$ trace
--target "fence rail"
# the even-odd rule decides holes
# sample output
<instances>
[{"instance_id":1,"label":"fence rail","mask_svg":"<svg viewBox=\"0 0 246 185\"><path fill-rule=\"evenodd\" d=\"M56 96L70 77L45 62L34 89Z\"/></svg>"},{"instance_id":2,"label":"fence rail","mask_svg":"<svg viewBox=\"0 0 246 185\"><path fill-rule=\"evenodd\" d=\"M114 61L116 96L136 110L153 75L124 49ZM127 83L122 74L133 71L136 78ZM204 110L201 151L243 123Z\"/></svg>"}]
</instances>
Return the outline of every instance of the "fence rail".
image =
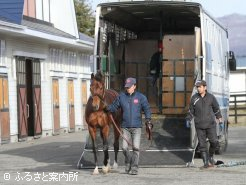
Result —
<instances>
[{"instance_id":1,"label":"fence rail","mask_svg":"<svg viewBox=\"0 0 246 185\"><path fill-rule=\"evenodd\" d=\"M234 94L230 95L230 99L234 99L232 100L230 100L230 110L233 110L234 112L234 114L230 114L229 116L231 116L235 117L235 123L239 122L238 121L238 117L241 116L246 116L246 113L240 113L237 111L242 110L246 110L246 93L244 94Z\"/></svg>"}]
</instances>

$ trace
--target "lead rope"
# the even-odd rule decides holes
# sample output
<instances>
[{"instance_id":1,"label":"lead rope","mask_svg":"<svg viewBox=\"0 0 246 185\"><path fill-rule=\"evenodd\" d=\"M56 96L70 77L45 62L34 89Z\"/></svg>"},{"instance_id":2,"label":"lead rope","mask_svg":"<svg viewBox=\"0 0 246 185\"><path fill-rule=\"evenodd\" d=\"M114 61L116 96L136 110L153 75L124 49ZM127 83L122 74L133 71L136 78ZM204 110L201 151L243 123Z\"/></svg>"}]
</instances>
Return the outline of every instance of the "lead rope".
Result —
<instances>
[{"instance_id":1,"label":"lead rope","mask_svg":"<svg viewBox=\"0 0 246 185\"><path fill-rule=\"evenodd\" d=\"M124 136L119 128L115 122L111 113L108 113L109 116L115 127L119 133L120 135L128 144L129 145L131 146L133 150L135 149L139 151L144 151L148 149L152 144L152 135L149 133L150 134L148 138L149 138L150 142L149 146L146 148L140 150L140 149L135 148L133 144L125 137Z\"/></svg>"},{"instance_id":2,"label":"lead rope","mask_svg":"<svg viewBox=\"0 0 246 185\"><path fill-rule=\"evenodd\" d=\"M114 125L114 126L117 130L122 138L128 143L128 145L132 146L134 148L133 144L123 135L121 130L119 128L115 122L111 113L108 113L109 116L111 120Z\"/></svg>"},{"instance_id":3,"label":"lead rope","mask_svg":"<svg viewBox=\"0 0 246 185\"><path fill-rule=\"evenodd\" d=\"M115 119L114 121L113 117L111 113L106 114L108 115L112 122L114 126L117 130L122 138L128 143L128 145L132 146L132 148L134 148L133 144L128 140L127 140L126 136L125 138L124 136L119 128L115 122ZM101 96L97 95L94 95L97 96L98 96L105 107L107 106L107 102L106 104L104 100ZM104 90L104 94L105 96L105 92Z\"/></svg>"}]
</instances>

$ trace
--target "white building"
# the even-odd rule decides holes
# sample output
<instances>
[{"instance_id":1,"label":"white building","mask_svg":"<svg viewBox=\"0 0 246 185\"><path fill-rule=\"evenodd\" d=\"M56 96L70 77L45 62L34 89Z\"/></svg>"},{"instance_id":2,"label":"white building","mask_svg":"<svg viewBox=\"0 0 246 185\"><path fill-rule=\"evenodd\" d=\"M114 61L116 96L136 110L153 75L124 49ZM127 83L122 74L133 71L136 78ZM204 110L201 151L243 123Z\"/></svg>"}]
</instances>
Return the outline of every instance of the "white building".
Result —
<instances>
[{"instance_id":1,"label":"white building","mask_svg":"<svg viewBox=\"0 0 246 185\"><path fill-rule=\"evenodd\" d=\"M242 102L237 102L238 105L245 105L246 97L245 98L246 90L246 57L238 57L236 58L237 62L237 70L235 71L231 71L230 74L230 79L229 83L230 87L230 91L231 97L230 96L231 106L234 106L235 103L232 101L240 101Z\"/></svg>"},{"instance_id":2,"label":"white building","mask_svg":"<svg viewBox=\"0 0 246 185\"><path fill-rule=\"evenodd\" d=\"M0 82L0 143L14 142L25 140L29 137L34 137L49 136L63 132L73 132L84 128L83 110L89 94L89 80L93 65L93 39L78 32L73 0L12 0L10 1L0 1L0 41L1 39Z\"/></svg>"},{"instance_id":3,"label":"white building","mask_svg":"<svg viewBox=\"0 0 246 185\"><path fill-rule=\"evenodd\" d=\"M233 94L245 94L246 92L246 57L239 57L239 56L236 58L237 62L237 70L230 73L230 93Z\"/></svg>"}]
</instances>

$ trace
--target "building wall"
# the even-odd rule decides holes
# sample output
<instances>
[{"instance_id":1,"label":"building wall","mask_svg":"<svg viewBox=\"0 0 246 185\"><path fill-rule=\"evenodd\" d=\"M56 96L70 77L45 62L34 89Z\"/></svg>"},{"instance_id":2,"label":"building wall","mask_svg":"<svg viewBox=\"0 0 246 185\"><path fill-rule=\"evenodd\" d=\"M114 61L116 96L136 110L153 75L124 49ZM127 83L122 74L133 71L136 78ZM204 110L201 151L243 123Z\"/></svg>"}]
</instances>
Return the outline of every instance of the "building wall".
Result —
<instances>
[{"instance_id":1,"label":"building wall","mask_svg":"<svg viewBox=\"0 0 246 185\"><path fill-rule=\"evenodd\" d=\"M6 56L6 62L9 64L7 64L9 89L9 107L10 125L10 135L15 137L11 137L11 142L15 142L18 141L17 135L18 133L18 125L17 106L17 95L16 78L15 71L13 68L14 65L15 67L15 61L12 57ZM5 53L8 55L9 51L8 53ZM7 51L7 48L6 49Z\"/></svg>"},{"instance_id":2,"label":"building wall","mask_svg":"<svg viewBox=\"0 0 246 185\"><path fill-rule=\"evenodd\" d=\"M61 120L60 124L61 128L67 130L66 128L68 128L68 103L67 98L68 94L66 93L68 93L67 88L67 79L65 78L63 78L59 80L60 90L60 120Z\"/></svg>"},{"instance_id":3,"label":"building wall","mask_svg":"<svg viewBox=\"0 0 246 185\"><path fill-rule=\"evenodd\" d=\"M52 133L53 126L52 111L52 102L51 87L51 83L49 79L47 77L47 80L42 80L41 82L41 86L42 110L42 125L43 135L51 135Z\"/></svg>"},{"instance_id":4,"label":"building wall","mask_svg":"<svg viewBox=\"0 0 246 185\"><path fill-rule=\"evenodd\" d=\"M230 88L230 93L231 95L240 94L245 94L246 92L246 71L244 70L237 70L239 71L234 71L230 73L230 78L229 82ZM244 101L246 100L245 96L241 97L237 97L237 101ZM230 101L234 101L234 97L230 97ZM238 103L239 105L245 103ZM231 105L234 105L234 103L231 103Z\"/></svg>"},{"instance_id":5,"label":"building wall","mask_svg":"<svg viewBox=\"0 0 246 185\"><path fill-rule=\"evenodd\" d=\"M231 72L230 75L229 85L230 87L230 93L232 94L236 94L245 93L246 91L246 71L244 70L237 70L239 71Z\"/></svg>"},{"instance_id":6,"label":"building wall","mask_svg":"<svg viewBox=\"0 0 246 185\"><path fill-rule=\"evenodd\" d=\"M50 22L51 21L50 18L50 6L49 1L45 0L39 0L37 1L42 1L42 9L43 13L42 11L43 19L45 21ZM40 10L41 8L40 7L36 7L36 10ZM37 4L36 6L38 6ZM37 18L39 18L38 16Z\"/></svg>"},{"instance_id":7,"label":"building wall","mask_svg":"<svg viewBox=\"0 0 246 185\"><path fill-rule=\"evenodd\" d=\"M79 38L78 33L77 23L76 20L74 4L73 0L49 0L51 1L43 0L36 0L36 18L42 20L49 22L50 22L55 25L54 26L54 27L59 29L76 37L77 38Z\"/></svg>"},{"instance_id":8,"label":"building wall","mask_svg":"<svg viewBox=\"0 0 246 185\"><path fill-rule=\"evenodd\" d=\"M23 14L27 16L35 18L36 16L36 11L35 4L36 4L35 0L24 0L24 9Z\"/></svg>"},{"instance_id":9,"label":"building wall","mask_svg":"<svg viewBox=\"0 0 246 185\"><path fill-rule=\"evenodd\" d=\"M50 22L50 6L49 1L45 0L36 0L36 18L42 20L49 22Z\"/></svg>"},{"instance_id":10,"label":"building wall","mask_svg":"<svg viewBox=\"0 0 246 185\"><path fill-rule=\"evenodd\" d=\"M9 101L10 121L10 128L11 142L15 142L18 141L18 118L17 97L17 91L16 70L16 63L14 55L16 53L20 53L18 54L25 53L26 55L33 56L39 54L44 55L48 53L45 50L46 45L42 45L37 43L24 41L24 40L15 39L5 36L4 38L6 46L5 56L6 60L5 64L7 71L8 75L9 89Z\"/></svg>"},{"instance_id":11,"label":"building wall","mask_svg":"<svg viewBox=\"0 0 246 185\"><path fill-rule=\"evenodd\" d=\"M6 0L1 0L0 3L1 10L0 13L0 17L5 19L4 20L6 21L18 24L21 24L22 17L23 13L23 9L24 3L23 5L23 0L10 0L12 1Z\"/></svg>"},{"instance_id":12,"label":"building wall","mask_svg":"<svg viewBox=\"0 0 246 185\"><path fill-rule=\"evenodd\" d=\"M81 88L81 79L77 79L75 80L74 81L74 96L75 100L74 98L75 104L75 124L77 128L78 129L82 129L82 125L83 125L82 121L81 117L82 119L81 111L82 107Z\"/></svg>"},{"instance_id":13,"label":"building wall","mask_svg":"<svg viewBox=\"0 0 246 185\"><path fill-rule=\"evenodd\" d=\"M51 0L50 3L50 9L52 10L50 13L50 19L51 23L53 23L55 27L68 33L76 37L77 38L79 38L78 33L77 23L76 21L74 4L73 0Z\"/></svg>"},{"instance_id":14,"label":"building wall","mask_svg":"<svg viewBox=\"0 0 246 185\"><path fill-rule=\"evenodd\" d=\"M24 8L23 13L24 15L38 19L49 22L55 25L54 26L54 27L59 29L76 37L77 38L79 38L78 33L77 24L76 20L74 4L73 0L24 0Z\"/></svg>"},{"instance_id":15,"label":"building wall","mask_svg":"<svg viewBox=\"0 0 246 185\"><path fill-rule=\"evenodd\" d=\"M50 51L54 46L51 47L43 42L38 42L30 40L16 38L0 35L1 40L5 41L5 51L0 53L4 55L1 59L0 64L2 73L4 72L8 74L9 88L9 99L10 121L10 128L11 142L18 142L18 119L17 96L17 87L16 66L15 55L19 55L34 58L41 58L41 87L42 109L42 136L50 136L53 132L53 115L52 92L52 77L58 76L59 80L60 106L60 122L61 132L68 132L69 128L68 109L68 102L67 98L68 92L68 78L74 78L75 116L75 122L76 130L80 130L84 124L81 97L83 96L81 93L81 79L87 79L89 85L91 71L90 68L89 57L93 53L73 50L69 52L74 53L74 59L68 57L65 47L58 46L63 54L58 58L61 62L57 61L57 56L55 59L52 59Z\"/></svg>"}]
</instances>

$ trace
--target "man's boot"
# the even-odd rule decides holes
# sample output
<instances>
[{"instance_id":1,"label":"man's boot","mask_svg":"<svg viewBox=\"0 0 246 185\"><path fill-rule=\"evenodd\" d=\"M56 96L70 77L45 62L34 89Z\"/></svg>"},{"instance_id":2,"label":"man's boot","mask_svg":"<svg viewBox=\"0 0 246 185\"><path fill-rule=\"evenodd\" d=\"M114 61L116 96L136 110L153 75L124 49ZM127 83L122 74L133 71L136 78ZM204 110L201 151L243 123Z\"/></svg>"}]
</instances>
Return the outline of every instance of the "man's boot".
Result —
<instances>
[{"instance_id":1,"label":"man's boot","mask_svg":"<svg viewBox=\"0 0 246 185\"><path fill-rule=\"evenodd\" d=\"M208 157L207 152L201 152L201 156L203 160L204 164L203 168L208 168L209 166Z\"/></svg>"},{"instance_id":2,"label":"man's boot","mask_svg":"<svg viewBox=\"0 0 246 185\"><path fill-rule=\"evenodd\" d=\"M209 154L209 162L213 167L216 163L216 161L214 159L213 154Z\"/></svg>"},{"instance_id":3,"label":"man's boot","mask_svg":"<svg viewBox=\"0 0 246 185\"><path fill-rule=\"evenodd\" d=\"M131 169L131 165L128 163L126 163L125 166L125 173L129 173Z\"/></svg>"}]
</instances>

